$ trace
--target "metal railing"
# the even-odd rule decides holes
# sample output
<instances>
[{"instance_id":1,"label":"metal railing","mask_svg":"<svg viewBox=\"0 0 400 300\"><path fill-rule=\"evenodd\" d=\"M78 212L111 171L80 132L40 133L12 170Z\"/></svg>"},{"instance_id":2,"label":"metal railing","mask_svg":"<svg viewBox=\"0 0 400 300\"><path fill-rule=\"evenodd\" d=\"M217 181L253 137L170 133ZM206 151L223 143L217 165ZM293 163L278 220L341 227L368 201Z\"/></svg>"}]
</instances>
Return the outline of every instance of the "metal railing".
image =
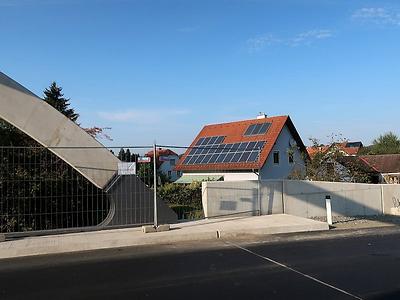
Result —
<instances>
[{"instance_id":1,"label":"metal railing","mask_svg":"<svg viewBox=\"0 0 400 300\"><path fill-rule=\"evenodd\" d=\"M114 147L109 151L116 152L123 148L125 150L118 153L122 161L136 164L136 172L131 175L121 175L116 174L108 186L103 189L98 188L73 167L45 147L0 147L0 233L12 233L65 230L72 229L97 228L119 226L128 226L152 223L154 208L152 195L153 179L152 163L148 162L139 163L139 158L152 148L149 147ZM89 150L82 147L74 147L73 151Z\"/></svg>"},{"instance_id":2,"label":"metal railing","mask_svg":"<svg viewBox=\"0 0 400 300\"><path fill-rule=\"evenodd\" d=\"M48 148L39 146L29 147L0 146L0 233L15 234L31 234L53 232L75 231L132 226L173 222L177 220L177 216L182 219L199 219L203 217L201 182L195 182L184 184L174 184L173 181L183 173L175 169L179 156L187 150L192 151L214 150L221 155L228 155L219 147L210 147L164 146L145 146L112 147L108 148L119 159L126 170L115 170L114 175L104 188L100 188L87 179L77 166L70 165L52 151L56 147ZM210 164L203 173L231 176L223 164ZM76 151L76 157L85 157L93 147L69 147L69 151ZM159 148L172 150L172 157L166 157ZM92 172L96 172L96 168L90 168L90 163L80 163ZM254 169L253 180L258 178L258 173ZM249 152L259 150L245 148ZM133 171L125 172L133 165ZM238 169L237 176L243 176ZM248 170L242 174L249 176ZM86 155L81 155L80 151L84 151ZM260 211L255 207L255 214Z\"/></svg>"}]
</instances>

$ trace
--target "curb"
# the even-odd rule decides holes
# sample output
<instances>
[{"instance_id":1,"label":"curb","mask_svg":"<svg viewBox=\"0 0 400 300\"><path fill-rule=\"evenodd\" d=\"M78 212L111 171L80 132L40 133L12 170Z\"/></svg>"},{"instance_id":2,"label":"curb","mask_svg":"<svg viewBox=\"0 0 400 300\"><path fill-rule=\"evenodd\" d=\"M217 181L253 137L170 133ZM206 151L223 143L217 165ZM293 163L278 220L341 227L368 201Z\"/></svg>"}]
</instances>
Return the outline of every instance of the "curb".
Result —
<instances>
[{"instance_id":1,"label":"curb","mask_svg":"<svg viewBox=\"0 0 400 300\"><path fill-rule=\"evenodd\" d=\"M89 243L84 240L82 242L68 243L68 237L66 238L61 237L61 239L57 244L33 247L29 247L29 239L25 240L9 241L7 246L4 250L0 248L0 259L4 259L22 257L43 255L47 255L88 251L109 249L127 247L144 246L151 245L172 244L182 242L210 240L217 238L217 234L214 230L209 232L202 232L195 235L191 234L183 234L176 236L163 236L159 232L151 233L141 236L132 240L121 239L107 240L107 244L99 245L99 243ZM157 234L157 238L153 237Z\"/></svg>"}]
</instances>

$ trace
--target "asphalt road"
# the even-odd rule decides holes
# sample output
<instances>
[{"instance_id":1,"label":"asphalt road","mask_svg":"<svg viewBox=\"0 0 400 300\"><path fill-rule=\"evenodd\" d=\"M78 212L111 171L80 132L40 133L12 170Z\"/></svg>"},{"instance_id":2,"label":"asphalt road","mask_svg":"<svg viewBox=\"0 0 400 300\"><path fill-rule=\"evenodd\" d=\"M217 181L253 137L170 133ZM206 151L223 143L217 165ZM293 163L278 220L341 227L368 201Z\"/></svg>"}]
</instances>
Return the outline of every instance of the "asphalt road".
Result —
<instances>
[{"instance_id":1,"label":"asphalt road","mask_svg":"<svg viewBox=\"0 0 400 300\"><path fill-rule=\"evenodd\" d=\"M340 238L308 241L274 242L253 241L253 243L240 243L222 240L206 243L190 243L177 246L172 245L153 247L128 248L89 252L84 253L4 260L0 260L0 299L177 299L400 299L400 233L380 235L356 236L349 238Z\"/></svg>"}]
</instances>

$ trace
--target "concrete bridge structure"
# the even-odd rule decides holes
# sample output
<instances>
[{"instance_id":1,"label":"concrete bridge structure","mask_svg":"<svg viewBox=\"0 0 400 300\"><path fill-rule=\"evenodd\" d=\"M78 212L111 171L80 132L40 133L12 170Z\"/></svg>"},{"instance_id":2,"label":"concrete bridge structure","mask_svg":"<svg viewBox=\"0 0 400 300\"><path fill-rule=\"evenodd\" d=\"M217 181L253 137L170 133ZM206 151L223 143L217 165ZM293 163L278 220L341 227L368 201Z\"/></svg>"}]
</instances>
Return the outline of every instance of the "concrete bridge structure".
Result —
<instances>
[{"instance_id":1,"label":"concrete bridge structure","mask_svg":"<svg viewBox=\"0 0 400 300\"><path fill-rule=\"evenodd\" d=\"M23 86L0 71L0 118L14 126L60 158L68 164L94 185L110 195L110 213L101 225L115 226L153 222L153 193L136 175L128 176L118 176L118 167L119 159L93 137L75 123ZM177 215L160 199L157 204L159 210L158 215L159 222L169 223L177 221ZM136 207L142 208L137 211Z\"/></svg>"},{"instance_id":2,"label":"concrete bridge structure","mask_svg":"<svg viewBox=\"0 0 400 300\"><path fill-rule=\"evenodd\" d=\"M0 117L20 130L62 159L80 173L88 180L99 188L103 189L110 181L117 172L119 160L106 148L77 125L61 113L24 87L4 74L0 72Z\"/></svg>"}]
</instances>

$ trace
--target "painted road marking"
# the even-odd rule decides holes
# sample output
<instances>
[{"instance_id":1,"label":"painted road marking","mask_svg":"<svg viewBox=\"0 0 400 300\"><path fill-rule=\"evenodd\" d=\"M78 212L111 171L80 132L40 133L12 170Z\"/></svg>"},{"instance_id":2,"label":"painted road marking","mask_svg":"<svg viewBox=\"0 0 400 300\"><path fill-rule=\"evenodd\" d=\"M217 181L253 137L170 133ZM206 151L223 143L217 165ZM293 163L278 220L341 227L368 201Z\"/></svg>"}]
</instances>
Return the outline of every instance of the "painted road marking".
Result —
<instances>
[{"instance_id":1,"label":"painted road marking","mask_svg":"<svg viewBox=\"0 0 400 300\"><path fill-rule=\"evenodd\" d=\"M284 264L267 257L263 256L252 251L248 249L234 243L227 241L225 241L226 243L238 248L262 259L268 261L300 275L316 282L330 288L349 296L354 298L355 299L362 300L364 299L360 297L350 293L344 290L327 283L320 280L316 278L301 272L288 266Z\"/></svg>"}]
</instances>

